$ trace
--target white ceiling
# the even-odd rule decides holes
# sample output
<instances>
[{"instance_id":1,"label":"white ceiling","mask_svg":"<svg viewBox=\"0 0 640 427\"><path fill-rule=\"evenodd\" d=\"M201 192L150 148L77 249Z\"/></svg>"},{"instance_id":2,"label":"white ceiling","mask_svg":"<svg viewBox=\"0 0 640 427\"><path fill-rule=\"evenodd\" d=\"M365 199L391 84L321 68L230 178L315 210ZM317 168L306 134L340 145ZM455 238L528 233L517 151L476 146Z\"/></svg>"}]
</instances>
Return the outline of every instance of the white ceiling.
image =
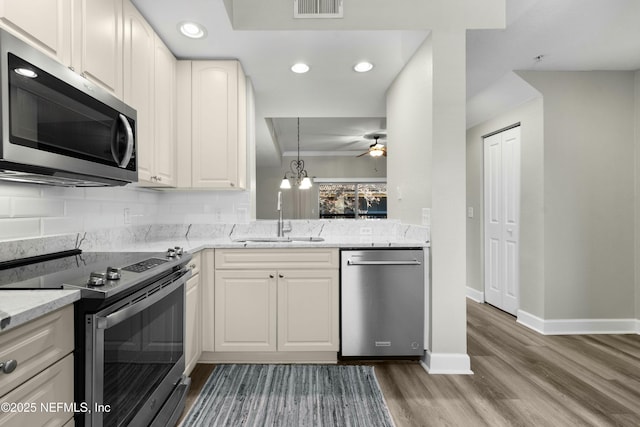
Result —
<instances>
[{"instance_id":1,"label":"white ceiling","mask_svg":"<svg viewBox=\"0 0 640 427\"><path fill-rule=\"evenodd\" d=\"M385 91L416 49L428 35L428 31L411 30L265 31L233 31L223 0L132 0L178 58L238 58L252 81L256 95L257 153L259 165L278 165L282 151L291 150L292 134L296 117L302 117L301 151L335 150L338 143L351 143L357 139L356 132L379 131L382 127L369 118L385 117ZM506 0L508 27L501 30L469 30L467 34L467 90L472 121L477 122L532 95L533 91L525 89L513 90L520 82L512 76L511 70L640 70L640 0ZM202 40L189 40L177 32L177 23L186 20L195 20L207 28L208 36ZM279 141L283 146L273 143L267 118L290 118L280 125ZM351 67L360 60L368 60L375 64L374 71L363 74L355 73ZM289 71L289 67L300 60L312 66L309 73L300 76ZM305 118L317 118L308 121L310 134L305 136ZM358 149L368 146L366 142L351 144ZM496 96L495 91L502 91L504 96ZM355 118L350 125L348 118Z\"/></svg>"}]
</instances>

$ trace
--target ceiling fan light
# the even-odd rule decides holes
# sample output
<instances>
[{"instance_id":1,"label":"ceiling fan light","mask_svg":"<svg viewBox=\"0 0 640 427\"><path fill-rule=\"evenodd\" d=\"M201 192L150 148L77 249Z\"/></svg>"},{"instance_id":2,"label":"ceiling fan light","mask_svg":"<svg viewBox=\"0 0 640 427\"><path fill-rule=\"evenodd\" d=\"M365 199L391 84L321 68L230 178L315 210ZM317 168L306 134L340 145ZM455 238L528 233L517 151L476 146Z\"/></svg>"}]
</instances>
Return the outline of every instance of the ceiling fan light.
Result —
<instances>
[{"instance_id":1,"label":"ceiling fan light","mask_svg":"<svg viewBox=\"0 0 640 427\"><path fill-rule=\"evenodd\" d=\"M370 150L369 153L372 157L379 157L383 155L384 154L384 150L381 148L374 148Z\"/></svg>"},{"instance_id":2,"label":"ceiling fan light","mask_svg":"<svg viewBox=\"0 0 640 427\"><path fill-rule=\"evenodd\" d=\"M358 73L362 73L367 72L373 69L373 64L369 62L364 61L356 64L353 69Z\"/></svg>"},{"instance_id":3,"label":"ceiling fan light","mask_svg":"<svg viewBox=\"0 0 640 427\"><path fill-rule=\"evenodd\" d=\"M285 176L282 181L280 185L280 189L289 189L291 188L291 184L289 180Z\"/></svg>"}]
</instances>

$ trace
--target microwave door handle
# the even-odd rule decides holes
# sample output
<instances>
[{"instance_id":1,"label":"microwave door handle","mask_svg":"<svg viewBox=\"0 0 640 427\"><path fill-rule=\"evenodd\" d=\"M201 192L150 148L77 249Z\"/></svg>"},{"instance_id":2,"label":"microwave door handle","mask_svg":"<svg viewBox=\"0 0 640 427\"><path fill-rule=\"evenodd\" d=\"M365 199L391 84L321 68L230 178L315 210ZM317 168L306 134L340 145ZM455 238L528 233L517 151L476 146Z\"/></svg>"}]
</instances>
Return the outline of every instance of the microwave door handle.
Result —
<instances>
[{"instance_id":1,"label":"microwave door handle","mask_svg":"<svg viewBox=\"0 0 640 427\"><path fill-rule=\"evenodd\" d=\"M122 159L118 159L116 152L115 145L117 141L115 137L112 141L111 152L112 150L112 155L119 167L124 168L128 165L133 153L134 143L134 138L132 129L127 119L123 114L119 114L119 119L123 125L125 129L127 140L127 147L124 155Z\"/></svg>"}]
</instances>

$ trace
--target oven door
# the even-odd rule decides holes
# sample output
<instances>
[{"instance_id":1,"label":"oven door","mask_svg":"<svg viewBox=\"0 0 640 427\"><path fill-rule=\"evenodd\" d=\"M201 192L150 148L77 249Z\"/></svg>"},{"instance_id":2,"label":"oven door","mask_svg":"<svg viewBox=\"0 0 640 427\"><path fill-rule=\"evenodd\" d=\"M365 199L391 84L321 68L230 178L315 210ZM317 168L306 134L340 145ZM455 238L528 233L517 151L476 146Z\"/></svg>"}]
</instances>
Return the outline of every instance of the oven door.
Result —
<instances>
[{"instance_id":1,"label":"oven door","mask_svg":"<svg viewBox=\"0 0 640 427\"><path fill-rule=\"evenodd\" d=\"M188 270L174 273L170 276L143 289L95 314L86 315L86 357L85 376L86 404L85 425L96 427L109 426L146 426L150 424L172 392L181 381L184 369L184 284L191 274Z\"/></svg>"}]
</instances>

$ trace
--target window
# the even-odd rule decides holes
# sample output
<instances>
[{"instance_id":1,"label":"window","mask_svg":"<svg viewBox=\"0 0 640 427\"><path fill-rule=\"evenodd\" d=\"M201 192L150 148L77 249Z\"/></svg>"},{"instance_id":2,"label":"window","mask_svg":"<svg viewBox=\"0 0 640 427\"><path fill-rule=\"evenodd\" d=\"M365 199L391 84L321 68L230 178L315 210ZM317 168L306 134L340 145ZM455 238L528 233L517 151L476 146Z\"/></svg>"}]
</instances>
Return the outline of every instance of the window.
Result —
<instances>
[{"instance_id":1,"label":"window","mask_svg":"<svg viewBox=\"0 0 640 427\"><path fill-rule=\"evenodd\" d=\"M387 218L387 192L386 183L366 183L325 183L319 184L319 218L353 218L358 219Z\"/></svg>"}]
</instances>

